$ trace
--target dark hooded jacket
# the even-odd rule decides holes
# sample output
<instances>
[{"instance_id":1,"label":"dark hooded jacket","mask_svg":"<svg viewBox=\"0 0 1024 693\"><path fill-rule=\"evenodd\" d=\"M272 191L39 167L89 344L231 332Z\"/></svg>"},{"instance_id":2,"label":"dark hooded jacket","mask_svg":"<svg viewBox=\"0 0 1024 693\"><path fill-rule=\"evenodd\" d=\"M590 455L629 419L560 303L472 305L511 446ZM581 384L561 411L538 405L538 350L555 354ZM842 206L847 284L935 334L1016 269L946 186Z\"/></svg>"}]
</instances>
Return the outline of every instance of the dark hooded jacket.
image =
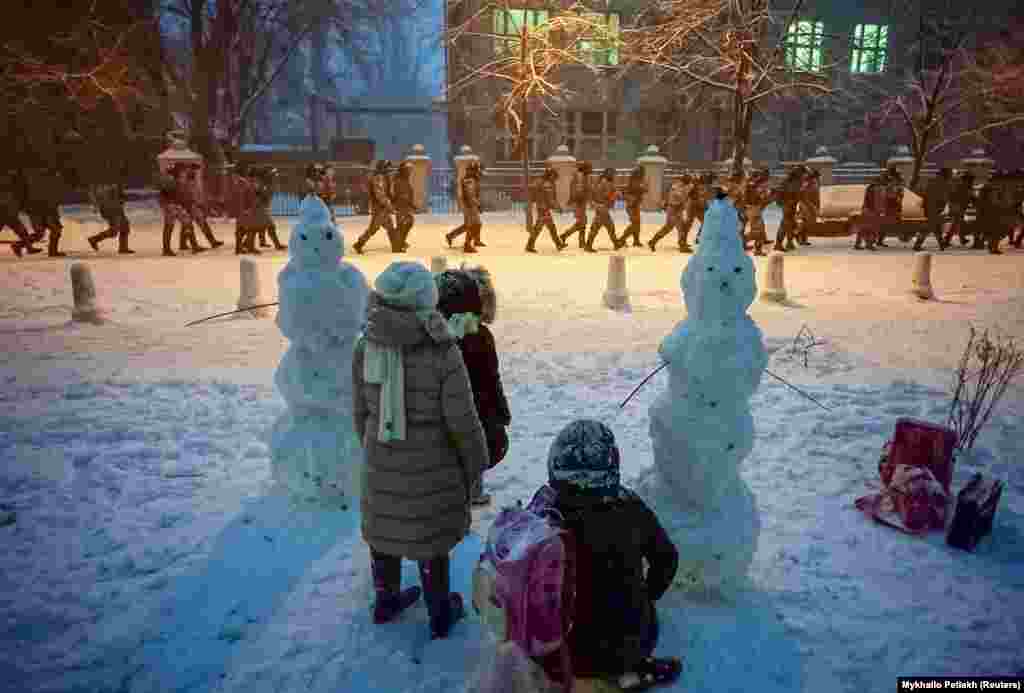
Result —
<instances>
[{"instance_id":1,"label":"dark hooded jacket","mask_svg":"<svg viewBox=\"0 0 1024 693\"><path fill-rule=\"evenodd\" d=\"M652 510L631 490L621 487L616 495L604 497L578 491L572 485L553 483L559 495L555 506L563 516L565 526L572 531L575 559L575 601L572 627L568 639L574 676L618 675L635 669L640 659L650 655L657 639L657 621L654 604L669 589L678 567L678 552ZM649 565L645 574L644 561Z\"/></svg>"}]
</instances>

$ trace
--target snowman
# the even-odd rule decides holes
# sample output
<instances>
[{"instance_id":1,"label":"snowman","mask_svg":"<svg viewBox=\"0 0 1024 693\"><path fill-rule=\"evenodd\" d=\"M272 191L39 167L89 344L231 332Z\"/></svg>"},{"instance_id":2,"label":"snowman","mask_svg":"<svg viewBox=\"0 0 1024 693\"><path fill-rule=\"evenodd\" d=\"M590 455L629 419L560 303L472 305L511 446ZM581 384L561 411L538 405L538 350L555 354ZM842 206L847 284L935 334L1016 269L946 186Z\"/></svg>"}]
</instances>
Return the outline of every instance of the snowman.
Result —
<instances>
[{"instance_id":1,"label":"snowman","mask_svg":"<svg viewBox=\"0 0 1024 693\"><path fill-rule=\"evenodd\" d=\"M725 198L713 200L707 213L699 251L689 261L680 280L688 316L663 340L658 352L667 365L669 384L650 407L650 430L655 461L636 487L655 509L679 551L680 564L675 583L686 590L727 597L746 584L746 575L755 550L761 525L753 493L739 474L740 463L753 451L754 425L748 401L759 386L768 361L761 331L747 313L757 293L753 260L744 252L735 207Z\"/></svg>"},{"instance_id":2,"label":"snowman","mask_svg":"<svg viewBox=\"0 0 1024 693\"><path fill-rule=\"evenodd\" d=\"M292 231L289 243L289 262L278 276L279 302L277 325L290 344L275 373L275 382L289 409L275 422L271 435L272 477L295 497L346 508L358 494L358 476L363 454L352 425L352 355L355 342L363 324L369 288L362 271L342 260L343 240L323 202L317 196L307 196L301 205L299 222Z\"/></svg>"}]
</instances>

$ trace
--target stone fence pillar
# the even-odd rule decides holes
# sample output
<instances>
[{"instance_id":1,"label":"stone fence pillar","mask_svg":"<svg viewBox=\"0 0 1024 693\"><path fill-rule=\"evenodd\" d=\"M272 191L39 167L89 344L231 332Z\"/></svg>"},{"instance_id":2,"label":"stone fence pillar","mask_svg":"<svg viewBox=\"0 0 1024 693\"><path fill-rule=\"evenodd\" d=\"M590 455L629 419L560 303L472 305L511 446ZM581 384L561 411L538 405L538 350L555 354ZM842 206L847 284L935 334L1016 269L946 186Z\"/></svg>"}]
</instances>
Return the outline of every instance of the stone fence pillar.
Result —
<instances>
[{"instance_id":1,"label":"stone fence pillar","mask_svg":"<svg viewBox=\"0 0 1024 693\"><path fill-rule=\"evenodd\" d=\"M834 170L837 160L829 155L828 149L822 146L817 149L815 156L807 159L806 164L808 167L820 173L820 185L832 185L834 181Z\"/></svg>"},{"instance_id":2,"label":"stone fence pillar","mask_svg":"<svg viewBox=\"0 0 1024 693\"><path fill-rule=\"evenodd\" d=\"M983 149L975 149L969 157L962 160L961 165L964 171L972 173L975 179L975 185L981 185L988 181L992 174L995 165L995 161L987 157Z\"/></svg>"},{"instance_id":3,"label":"stone fence pillar","mask_svg":"<svg viewBox=\"0 0 1024 693\"><path fill-rule=\"evenodd\" d=\"M905 184L909 185L913 171L914 163L914 158L911 156L909 147L904 145L898 147L894 156L889 158L886 163L887 167L895 167L902 176Z\"/></svg>"},{"instance_id":4,"label":"stone fence pillar","mask_svg":"<svg viewBox=\"0 0 1024 693\"><path fill-rule=\"evenodd\" d=\"M569 202L571 182L576 168L576 159L569 151L568 147L563 144L556 148L555 153L548 157L547 162L558 174L556 185L558 205L566 210L569 206Z\"/></svg>"},{"instance_id":5,"label":"stone fence pillar","mask_svg":"<svg viewBox=\"0 0 1024 693\"><path fill-rule=\"evenodd\" d=\"M405 161L410 163L412 171L411 178L415 207L417 213L429 212L430 176L432 169L432 160L425 152L425 147L421 144L417 144L412 147L412 152L405 157Z\"/></svg>"},{"instance_id":6,"label":"stone fence pillar","mask_svg":"<svg viewBox=\"0 0 1024 693\"><path fill-rule=\"evenodd\" d=\"M642 210L647 211L656 211L660 208L662 199L662 190L668 159L660 155L657 145L650 145L645 154L637 159L636 163L643 168L645 181L648 186L648 190L642 202Z\"/></svg>"},{"instance_id":7,"label":"stone fence pillar","mask_svg":"<svg viewBox=\"0 0 1024 693\"><path fill-rule=\"evenodd\" d=\"M454 161L456 169L456 187L455 192L459 210L462 211L461 192L461 184L468 166L470 162L479 162L479 156L473 153L471 147L464 145L460 149L460 154L454 157Z\"/></svg>"}]
</instances>

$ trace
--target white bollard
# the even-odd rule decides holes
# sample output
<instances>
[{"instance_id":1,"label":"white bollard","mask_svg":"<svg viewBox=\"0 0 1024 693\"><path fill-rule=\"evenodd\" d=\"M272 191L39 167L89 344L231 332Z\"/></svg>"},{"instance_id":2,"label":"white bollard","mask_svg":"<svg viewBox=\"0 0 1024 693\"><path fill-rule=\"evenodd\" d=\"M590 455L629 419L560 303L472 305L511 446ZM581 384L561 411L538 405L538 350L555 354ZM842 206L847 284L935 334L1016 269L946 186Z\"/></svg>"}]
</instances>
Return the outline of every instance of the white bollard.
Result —
<instances>
[{"instance_id":1,"label":"white bollard","mask_svg":"<svg viewBox=\"0 0 1024 693\"><path fill-rule=\"evenodd\" d=\"M621 255L614 255L609 258L608 284L603 297L605 305L612 310L623 311L628 311L630 307L628 290L626 284L626 272L625 257Z\"/></svg>"},{"instance_id":2,"label":"white bollard","mask_svg":"<svg viewBox=\"0 0 1024 693\"><path fill-rule=\"evenodd\" d=\"M97 307L95 286L89 266L84 263L74 263L70 270L74 303L72 314L72 321L100 324L106 320L102 310Z\"/></svg>"},{"instance_id":3,"label":"white bollard","mask_svg":"<svg viewBox=\"0 0 1024 693\"><path fill-rule=\"evenodd\" d=\"M929 252L917 252L915 255L911 293L920 299L926 300L930 300L935 298L930 279L930 275L932 260L932 254Z\"/></svg>"},{"instance_id":4,"label":"white bollard","mask_svg":"<svg viewBox=\"0 0 1024 693\"><path fill-rule=\"evenodd\" d=\"M238 306L239 310L267 303L261 295L258 272L258 266L252 258L240 258L240 279L241 285ZM236 313L236 316L261 318L269 316L269 309L264 307Z\"/></svg>"},{"instance_id":5,"label":"white bollard","mask_svg":"<svg viewBox=\"0 0 1024 693\"><path fill-rule=\"evenodd\" d=\"M434 274L438 274L447 270L447 258L443 256L434 256L431 260L431 272Z\"/></svg>"},{"instance_id":6,"label":"white bollard","mask_svg":"<svg viewBox=\"0 0 1024 693\"><path fill-rule=\"evenodd\" d=\"M782 302L786 300L787 296L784 279L784 261L785 253L778 251L774 251L769 254L765 286L761 292L761 299L765 301L778 302Z\"/></svg>"}]
</instances>

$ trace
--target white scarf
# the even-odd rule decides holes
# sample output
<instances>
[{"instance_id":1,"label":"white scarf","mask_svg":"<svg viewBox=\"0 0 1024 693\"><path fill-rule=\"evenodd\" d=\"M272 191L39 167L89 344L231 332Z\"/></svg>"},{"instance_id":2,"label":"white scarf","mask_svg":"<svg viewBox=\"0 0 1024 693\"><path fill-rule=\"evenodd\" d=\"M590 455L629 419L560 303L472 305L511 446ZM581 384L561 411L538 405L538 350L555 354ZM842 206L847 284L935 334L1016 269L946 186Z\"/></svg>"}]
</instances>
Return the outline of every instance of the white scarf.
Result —
<instances>
[{"instance_id":1,"label":"white scarf","mask_svg":"<svg viewBox=\"0 0 1024 693\"><path fill-rule=\"evenodd\" d=\"M404 397L404 361L401 348L377 343L367 340L364 355L364 364L363 375L366 383L381 385L379 412L379 421L378 440L385 443L397 440L406 440L406 417Z\"/></svg>"}]
</instances>

